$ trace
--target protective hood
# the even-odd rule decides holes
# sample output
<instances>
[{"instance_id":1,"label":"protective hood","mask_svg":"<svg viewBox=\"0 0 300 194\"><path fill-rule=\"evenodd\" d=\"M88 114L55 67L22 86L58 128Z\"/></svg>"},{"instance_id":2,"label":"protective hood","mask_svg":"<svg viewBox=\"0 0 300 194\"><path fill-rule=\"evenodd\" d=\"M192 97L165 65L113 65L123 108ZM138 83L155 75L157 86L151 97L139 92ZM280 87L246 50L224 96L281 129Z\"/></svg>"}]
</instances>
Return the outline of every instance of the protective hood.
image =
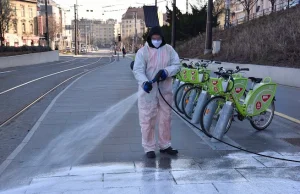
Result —
<instances>
[{"instance_id":1,"label":"protective hood","mask_svg":"<svg viewBox=\"0 0 300 194\"><path fill-rule=\"evenodd\" d=\"M156 27L152 27L148 35L147 40L148 45L152 48L156 48L152 43L151 39L152 35L160 35L162 38L162 42L160 46L160 47L157 48L157 49L165 45L166 44L161 28L158 26L154 26Z\"/></svg>"}]
</instances>

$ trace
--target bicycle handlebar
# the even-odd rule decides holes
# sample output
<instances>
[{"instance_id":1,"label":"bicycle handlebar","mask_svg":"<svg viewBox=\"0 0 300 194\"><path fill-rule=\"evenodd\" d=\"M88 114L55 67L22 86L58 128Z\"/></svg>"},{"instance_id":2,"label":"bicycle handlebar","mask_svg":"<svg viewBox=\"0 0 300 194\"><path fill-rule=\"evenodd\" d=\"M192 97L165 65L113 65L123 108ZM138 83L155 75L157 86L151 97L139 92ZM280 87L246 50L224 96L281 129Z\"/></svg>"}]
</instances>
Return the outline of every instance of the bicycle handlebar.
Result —
<instances>
[{"instance_id":1,"label":"bicycle handlebar","mask_svg":"<svg viewBox=\"0 0 300 194\"><path fill-rule=\"evenodd\" d=\"M184 61L189 61L189 59L185 58L180 58L181 62Z\"/></svg>"},{"instance_id":2,"label":"bicycle handlebar","mask_svg":"<svg viewBox=\"0 0 300 194\"><path fill-rule=\"evenodd\" d=\"M250 71L249 68L241 68L240 71Z\"/></svg>"}]
</instances>

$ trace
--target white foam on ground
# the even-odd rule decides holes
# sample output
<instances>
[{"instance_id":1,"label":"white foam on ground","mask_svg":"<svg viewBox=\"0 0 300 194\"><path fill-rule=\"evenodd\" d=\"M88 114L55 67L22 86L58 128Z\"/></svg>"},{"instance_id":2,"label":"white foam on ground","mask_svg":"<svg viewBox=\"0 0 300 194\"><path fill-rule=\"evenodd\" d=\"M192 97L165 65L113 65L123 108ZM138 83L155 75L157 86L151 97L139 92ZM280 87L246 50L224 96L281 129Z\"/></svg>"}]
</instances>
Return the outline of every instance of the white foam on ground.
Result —
<instances>
[{"instance_id":1,"label":"white foam on ground","mask_svg":"<svg viewBox=\"0 0 300 194\"><path fill-rule=\"evenodd\" d=\"M67 167L79 161L83 158L91 151L96 147L94 146L101 143L101 142L122 119L133 106L136 102L137 98L137 94L136 93L119 102L102 113L100 113L92 119L74 129L70 129L65 132L61 134L49 143L47 147L43 150L41 150L41 154L34 158L23 163L24 166L29 165L33 162L41 169L48 170L49 168L50 173L55 170L55 166L63 167ZM26 168L24 168L24 172L18 168L17 170L13 170L4 174L7 177L14 177L13 180L7 181L7 188L19 186L20 180L27 179L27 180L37 175L38 172L33 171L30 175L26 172Z\"/></svg>"},{"instance_id":2,"label":"white foam on ground","mask_svg":"<svg viewBox=\"0 0 300 194\"><path fill-rule=\"evenodd\" d=\"M56 139L52 140L43 153L39 156L38 160L43 161L43 165L64 164L68 165L68 162L71 160L79 161L95 147L92 146L100 143L122 119L126 114L133 106L137 99L137 95L136 93L132 95L121 101L104 112L96 116L91 120L80 126L74 129L70 129L66 132L57 137ZM83 147L85 151L81 151ZM45 157L48 160L44 161ZM85 146L88 144L89 146Z\"/></svg>"}]
</instances>

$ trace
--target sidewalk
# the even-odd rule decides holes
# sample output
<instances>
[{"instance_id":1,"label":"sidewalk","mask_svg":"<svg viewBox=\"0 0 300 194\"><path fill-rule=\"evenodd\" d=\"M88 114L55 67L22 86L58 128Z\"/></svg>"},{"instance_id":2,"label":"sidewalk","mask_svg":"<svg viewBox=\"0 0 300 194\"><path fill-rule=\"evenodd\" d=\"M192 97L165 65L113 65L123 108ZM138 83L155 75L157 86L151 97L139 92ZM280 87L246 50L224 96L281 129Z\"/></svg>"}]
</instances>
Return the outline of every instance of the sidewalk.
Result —
<instances>
[{"instance_id":1,"label":"sidewalk","mask_svg":"<svg viewBox=\"0 0 300 194\"><path fill-rule=\"evenodd\" d=\"M259 157L233 149L220 143L213 143L199 132L192 129L181 119L173 113L172 128L172 146L179 150L179 155L175 157L157 153L157 159L146 159L141 143L141 134L138 121L137 98L137 84L130 70L129 64L132 60L120 57L120 61L103 67L81 78L72 84L54 100L31 131L33 137L27 136L22 144L23 148L17 155L11 155L5 162L7 166L2 174L0 169L0 190L17 188L10 193L132 193L167 193L228 193L232 194L249 193L300 193L300 163L284 162ZM300 149L299 145L300 135L299 125L290 122L276 116L268 131L256 132L247 121L234 123L225 140L257 152L291 159L300 160Z\"/></svg>"}]
</instances>

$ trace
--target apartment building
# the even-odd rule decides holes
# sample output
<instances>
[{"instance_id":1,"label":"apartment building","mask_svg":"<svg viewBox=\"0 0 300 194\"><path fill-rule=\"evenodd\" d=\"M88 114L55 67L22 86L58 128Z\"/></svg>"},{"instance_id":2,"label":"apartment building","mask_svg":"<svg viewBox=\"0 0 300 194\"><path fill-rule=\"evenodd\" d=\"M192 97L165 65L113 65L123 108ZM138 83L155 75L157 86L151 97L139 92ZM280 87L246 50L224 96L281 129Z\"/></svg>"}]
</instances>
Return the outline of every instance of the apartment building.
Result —
<instances>
[{"instance_id":1,"label":"apartment building","mask_svg":"<svg viewBox=\"0 0 300 194\"><path fill-rule=\"evenodd\" d=\"M113 19L109 19L105 21L101 20L80 19L78 22L79 40L82 46L83 45L96 45L99 47L107 47L107 46L112 44L115 40L115 26L117 23L117 21ZM72 24L72 25L75 30L75 23L73 19ZM73 39L75 39L75 33L73 33Z\"/></svg>"},{"instance_id":2,"label":"apartment building","mask_svg":"<svg viewBox=\"0 0 300 194\"><path fill-rule=\"evenodd\" d=\"M122 17L121 28L121 34L123 38L129 37L133 37L135 33L135 26L136 24L137 33L138 37L140 37L145 33L146 29L145 23L144 20L144 15L143 8L141 7L136 8L134 7L129 7L126 12ZM135 18L136 16L136 20Z\"/></svg>"},{"instance_id":3,"label":"apartment building","mask_svg":"<svg viewBox=\"0 0 300 194\"><path fill-rule=\"evenodd\" d=\"M39 45L39 36L37 36L37 1L35 0L11 0L11 6L13 10L13 15L7 32L4 36L5 40L5 45L10 46L36 45L35 46Z\"/></svg>"},{"instance_id":4,"label":"apartment building","mask_svg":"<svg viewBox=\"0 0 300 194\"><path fill-rule=\"evenodd\" d=\"M66 11L58 5L55 1L49 0L48 0L48 4L47 8L48 14L48 21L49 29L48 27L50 43L52 48L57 47L61 50L67 48L65 47L70 47L70 38L66 37L67 36L67 32L65 27L66 25ZM46 9L44 0L38 0L38 34L42 37L43 37L45 32L46 32L46 17L45 13Z\"/></svg>"}]
</instances>

